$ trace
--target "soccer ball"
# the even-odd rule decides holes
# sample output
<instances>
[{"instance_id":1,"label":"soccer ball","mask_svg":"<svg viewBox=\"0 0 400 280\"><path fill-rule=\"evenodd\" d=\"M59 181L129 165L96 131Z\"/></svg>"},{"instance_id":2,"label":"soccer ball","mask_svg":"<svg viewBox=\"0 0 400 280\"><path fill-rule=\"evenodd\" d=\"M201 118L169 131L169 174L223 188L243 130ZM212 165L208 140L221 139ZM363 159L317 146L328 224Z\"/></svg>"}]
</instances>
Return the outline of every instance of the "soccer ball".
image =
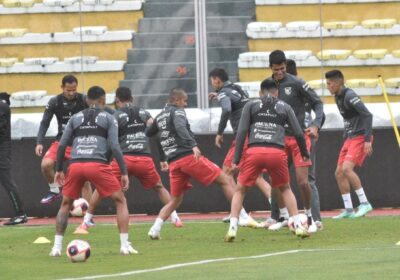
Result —
<instances>
[{"instance_id":1,"label":"soccer ball","mask_svg":"<svg viewBox=\"0 0 400 280\"><path fill-rule=\"evenodd\" d=\"M79 240L73 240L68 244L66 252L68 257L71 261L72 262L85 262L90 256L91 248L90 250L90 246L87 241Z\"/></svg>"},{"instance_id":2,"label":"soccer ball","mask_svg":"<svg viewBox=\"0 0 400 280\"><path fill-rule=\"evenodd\" d=\"M299 218L299 220L302 226L306 229L308 229L308 217L304 214L298 214ZM288 226L291 232L292 230L293 234L295 232L295 228L294 221L293 217L290 217L288 221Z\"/></svg>"},{"instance_id":3,"label":"soccer ball","mask_svg":"<svg viewBox=\"0 0 400 280\"><path fill-rule=\"evenodd\" d=\"M73 216L79 217L84 216L84 215L88 209L89 205L89 204L84 198L80 198L78 199L73 202L72 210L71 208L70 214Z\"/></svg>"}]
</instances>

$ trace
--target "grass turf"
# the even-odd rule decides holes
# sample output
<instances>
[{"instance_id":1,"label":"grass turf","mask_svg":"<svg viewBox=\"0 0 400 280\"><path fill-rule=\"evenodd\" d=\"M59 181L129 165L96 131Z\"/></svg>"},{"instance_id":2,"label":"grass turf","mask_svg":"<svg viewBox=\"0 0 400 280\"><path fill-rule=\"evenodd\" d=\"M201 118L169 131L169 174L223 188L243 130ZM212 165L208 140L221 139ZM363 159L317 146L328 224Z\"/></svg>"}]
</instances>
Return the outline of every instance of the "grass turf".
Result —
<instances>
[{"instance_id":1,"label":"grass turf","mask_svg":"<svg viewBox=\"0 0 400 280\"><path fill-rule=\"evenodd\" d=\"M325 229L304 240L298 239L288 231L272 232L243 228L239 229L237 238L234 243L223 243L223 237L227 229L227 224L213 223L186 222L185 227L178 229L169 224L164 225L161 241L150 241L146 235L151 224L134 224L130 230L130 238L140 255L119 256L119 238L115 225L97 225L88 236L76 236L71 234L76 225L70 225L65 236L63 256L59 258L48 257L52 244L35 244L31 243L39 236L44 236L53 241L54 226L31 226L5 227L0 228L0 245L1 259L0 263L1 279L51 279L70 278L104 274L113 274L145 269L150 269L174 264L192 262L209 259L252 256L294 250L301 251L288 254L261 258L232 260L177 268L170 270L150 272L134 275L119 277L112 279L180 279L184 278L199 279L286 279L294 277L299 279L396 279L400 273L400 246L395 245L400 239L399 231L395 229L399 217L369 217L360 219L336 221L329 219L324 220ZM83 239L90 243L92 250L91 258L85 263L70 263L65 254L66 243L73 239Z\"/></svg>"}]
</instances>

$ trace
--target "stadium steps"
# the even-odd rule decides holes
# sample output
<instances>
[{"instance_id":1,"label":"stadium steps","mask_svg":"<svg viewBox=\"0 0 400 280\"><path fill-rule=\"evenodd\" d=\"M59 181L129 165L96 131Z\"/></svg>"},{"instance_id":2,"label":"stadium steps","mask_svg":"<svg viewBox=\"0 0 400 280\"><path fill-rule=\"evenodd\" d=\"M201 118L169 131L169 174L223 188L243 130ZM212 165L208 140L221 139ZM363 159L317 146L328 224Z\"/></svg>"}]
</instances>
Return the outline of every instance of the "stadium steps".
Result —
<instances>
[{"instance_id":1,"label":"stadium steps","mask_svg":"<svg viewBox=\"0 0 400 280\"><path fill-rule=\"evenodd\" d=\"M145 17L140 20L138 32L133 36L134 49L128 50L128 62L125 67L125 79L120 82L120 86L127 86L131 88L135 96L142 96L136 100L142 106L149 104L151 108L161 108L165 102L169 90L174 87L182 87L193 95L196 91L196 65L194 9L193 2L188 0L169 0L165 1L159 0L147 0L143 7ZM214 1L207 1L207 37L209 68L217 66L226 68L229 72L231 80L236 81L238 73L237 60L239 53L247 51L247 38L245 31L248 23L255 19L255 0L230 1L224 0ZM189 101L190 106L194 106L197 98L193 97ZM144 98L147 94L152 101L148 102ZM157 98L161 98L163 102L156 102Z\"/></svg>"}]
</instances>

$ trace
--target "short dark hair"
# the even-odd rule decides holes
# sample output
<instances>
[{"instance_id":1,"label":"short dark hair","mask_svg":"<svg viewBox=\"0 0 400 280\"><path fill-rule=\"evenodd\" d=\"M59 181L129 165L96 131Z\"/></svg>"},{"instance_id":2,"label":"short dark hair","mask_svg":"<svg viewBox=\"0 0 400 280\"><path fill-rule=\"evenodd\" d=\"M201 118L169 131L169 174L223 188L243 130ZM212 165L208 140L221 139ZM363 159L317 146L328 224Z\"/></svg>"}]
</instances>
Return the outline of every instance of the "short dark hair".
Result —
<instances>
[{"instance_id":1,"label":"short dark hair","mask_svg":"<svg viewBox=\"0 0 400 280\"><path fill-rule=\"evenodd\" d=\"M277 84L272 80L270 79L266 79L262 81L260 87L261 91L270 91L272 89L278 89L278 88Z\"/></svg>"},{"instance_id":2,"label":"short dark hair","mask_svg":"<svg viewBox=\"0 0 400 280\"><path fill-rule=\"evenodd\" d=\"M281 50L274 50L274 51L270 53L269 57L269 61L270 67L274 64L279 65L283 63L286 63L287 60L286 59L285 53Z\"/></svg>"},{"instance_id":3,"label":"short dark hair","mask_svg":"<svg viewBox=\"0 0 400 280\"><path fill-rule=\"evenodd\" d=\"M287 59L286 62L286 72L295 76L297 76L298 72L297 74L297 66L295 61L291 59Z\"/></svg>"},{"instance_id":4,"label":"short dark hair","mask_svg":"<svg viewBox=\"0 0 400 280\"><path fill-rule=\"evenodd\" d=\"M116 91L116 97L122 102L129 102L133 100L132 94L130 88L126 87L118 87Z\"/></svg>"},{"instance_id":5,"label":"short dark hair","mask_svg":"<svg viewBox=\"0 0 400 280\"><path fill-rule=\"evenodd\" d=\"M225 69L216 67L212 70L211 71L209 74L209 78L213 77L217 77L223 82L225 82L229 80L228 74Z\"/></svg>"},{"instance_id":6,"label":"short dark hair","mask_svg":"<svg viewBox=\"0 0 400 280\"><path fill-rule=\"evenodd\" d=\"M94 86L90 88L89 89L87 95L88 99L93 100L97 100L106 95L104 89L98 86Z\"/></svg>"},{"instance_id":7,"label":"short dark hair","mask_svg":"<svg viewBox=\"0 0 400 280\"><path fill-rule=\"evenodd\" d=\"M325 78L328 79L342 79L343 81L344 77L341 71L336 69L329 71L325 73Z\"/></svg>"},{"instance_id":8,"label":"short dark hair","mask_svg":"<svg viewBox=\"0 0 400 280\"><path fill-rule=\"evenodd\" d=\"M1 92L0 95L0 100L4 100L9 106L10 104L10 95L6 92Z\"/></svg>"},{"instance_id":9,"label":"short dark hair","mask_svg":"<svg viewBox=\"0 0 400 280\"><path fill-rule=\"evenodd\" d=\"M68 82L68 84L72 84L74 83L78 84L78 82L77 78L73 75L67 75L63 77L62 82L62 86L65 86Z\"/></svg>"},{"instance_id":10,"label":"short dark hair","mask_svg":"<svg viewBox=\"0 0 400 280\"><path fill-rule=\"evenodd\" d=\"M169 98L169 102L174 102L182 97L186 94L185 90L184 90L181 88L174 88L170 91Z\"/></svg>"}]
</instances>

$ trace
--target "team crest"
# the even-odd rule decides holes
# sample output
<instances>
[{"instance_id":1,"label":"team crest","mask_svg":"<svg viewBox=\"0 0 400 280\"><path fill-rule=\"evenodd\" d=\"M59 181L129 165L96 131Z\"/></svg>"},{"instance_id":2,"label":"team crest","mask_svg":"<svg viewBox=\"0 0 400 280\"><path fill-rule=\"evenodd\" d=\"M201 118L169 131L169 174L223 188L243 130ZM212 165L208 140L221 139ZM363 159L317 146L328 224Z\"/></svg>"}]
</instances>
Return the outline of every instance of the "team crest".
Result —
<instances>
[{"instance_id":1,"label":"team crest","mask_svg":"<svg viewBox=\"0 0 400 280\"><path fill-rule=\"evenodd\" d=\"M290 87L286 87L285 86L284 91L286 95L291 95L292 91L292 88Z\"/></svg>"}]
</instances>

